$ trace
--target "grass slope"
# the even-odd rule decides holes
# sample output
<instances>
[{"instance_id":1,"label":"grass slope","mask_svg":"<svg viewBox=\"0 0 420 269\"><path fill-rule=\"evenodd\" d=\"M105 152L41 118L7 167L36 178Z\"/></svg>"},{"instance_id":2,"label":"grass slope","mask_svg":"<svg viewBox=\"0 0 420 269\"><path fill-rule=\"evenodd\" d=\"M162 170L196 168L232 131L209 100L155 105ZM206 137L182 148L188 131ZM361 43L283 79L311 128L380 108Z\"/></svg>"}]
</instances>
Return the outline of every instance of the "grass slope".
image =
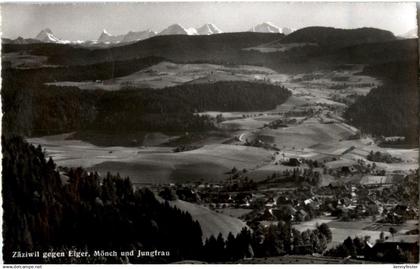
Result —
<instances>
[{"instance_id":1,"label":"grass slope","mask_svg":"<svg viewBox=\"0 0 420 269\"><path fill-rule=\"evenodd\" d=\"M213 211L205 207L180 200L170 202L171 205L176 207L191 214L192 218L200 223L203 234L202 238L204 240L213 234L216 238L220 232L223 236L226 239L230 231L234 235L238 234L246 224L242 221L236 218L232 217L219 213Z\"/></svg>"}]
</instances>

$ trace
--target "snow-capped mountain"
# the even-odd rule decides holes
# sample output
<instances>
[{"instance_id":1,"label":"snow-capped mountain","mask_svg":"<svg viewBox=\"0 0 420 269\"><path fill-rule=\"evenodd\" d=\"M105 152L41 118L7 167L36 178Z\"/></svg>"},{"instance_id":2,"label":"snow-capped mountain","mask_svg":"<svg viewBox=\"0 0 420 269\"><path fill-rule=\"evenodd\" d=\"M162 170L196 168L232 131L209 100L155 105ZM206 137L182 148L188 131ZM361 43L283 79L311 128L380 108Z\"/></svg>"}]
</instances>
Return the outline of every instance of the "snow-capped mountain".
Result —
<instances>
[{"instance_id":1,"label":"snow-capped mountain","mask_svg":"<svg viewBox=\"0 0 420 269\"><path fill-rule=\"evenodd\" d=\"M283 27L282 29L281 27L281 33L285 34L283 35L288 35L294 31L293 29L287 27Z\"/></svg>"},{"instance_id":2,"label":"snow-capped mountain","mask_svg":"<svg viewBox=\"0 0 420 269\"><path fill-rule=\"evenodd\" d=\"M223 32L216 26L214 24L208 23L209 24L205 24L196 30L199 35L205 35L218 34Z\"/></svg>"},{"instance_id":3,"label":"snow-capped mountain","mask_svg":"<svg viewBox=\"0 0 420 269\"><path fill-rule=\"evenodd\" d=\"M281 28L277 26L272 23L268 22L264 22L253 27L248 31L252 32L269 33L282 33L286 35L290 34L292 31L293 33L292 29L285 27Z\"/></svg>"},{"instance_id":4,"label":"snow-capped mountain","mask_svg":"<svg viewBox=\"0 0 420 269\"><path fill-rule=\"evenodd\" d=\"M51 43L51 42L55 43L61 41L58 37L55 36L51 30L52 29L47 28L45 29L44 29L34 38L42 42Z\"/></svg>"},{"instance_id":5,"label":"snow-capped mountain","mask_svg":"<svg viewBox=\"0 0 420 269\"><path fill-rule=\"evenodd\" d=\"M189 28L186 29L186 30L189 36L190 35L198 35L197 30L195 28L191 27Z\"/></svg>"},{"instance_id":6,"label":"snow-capped mountain","mask_svg":"<svg viewBox=\"0 0 420 269\"><path fill-rule=\"evenodd\" d=\"M125 43L126 42L131 42L143 40L151 37L155 36L157 33L149 29L148 30L136 32L131 31L127 33L124 37L121 42Z\"/></svg>"},{"instance_id":7,"label":"snow-capped mountain","mask_svg":"<svg viewBox=\"0 0 420 269\"><path fill-rule=\"evenodd\" d=\"M115 35L115 36L111 34L104 29L100 35L97 41L99 43L118 43L122 41L124 39L125 35Z\"/></svg>"},{"instance_id":8,"label":"snow-capped mountain","mask_svg":"<svg viewBox=\"0 0 420 269\"><path fill-rule=\"evenodd\" d=\"M187 29L178 24L175 24L171 25L159 33L158 35L196 35L197 33L196 29L192 28Z\"/></svg>"},{"instance_id":9,"label":"snow-capped mountain","mask_svg":"<svg viewBox=\"0 0 420 269\"><path fill-rule=\"evenodd\" d=\"M222 32L218 27L211 23L207 23L198 28L185 28L179 24L172 24L165 29L158 33L149 29L142 31L130 31L126 34L113 35L104 29L101 33L97 40L87 40L83 41L79 40L75 41L64 40L59 38L48 28L43 29L35 38L18 38L14 40L3 39L3 42L7 42L15 44L20 44L27 43L27 44L43 42L48 43L71 44L75 45L92 46L110 46L144 40L159 35L210 35L222 33ZM269 22L266 22L252 27L249 31L255 32L274 33L283 33L287 35L293 31L289 28L280 28Z\"/></svg>"},{"instance_id":10,"label":"snow-capped mountain","mask_svg":"<svg viewBox=\"0 0 420 269\"><path fill-rule=\"evenodd\" d=\"M49 43L70 44L81 44L85 42L80 40L75 41L63 40L54 35L54 33L48 28L44 28L34 39L28 38L29 39L24 39L20 37L13 41L15 44L24 43L28 44L33 43L40 42L38 41L45 43Z\"/></svg>"}]
</instances>

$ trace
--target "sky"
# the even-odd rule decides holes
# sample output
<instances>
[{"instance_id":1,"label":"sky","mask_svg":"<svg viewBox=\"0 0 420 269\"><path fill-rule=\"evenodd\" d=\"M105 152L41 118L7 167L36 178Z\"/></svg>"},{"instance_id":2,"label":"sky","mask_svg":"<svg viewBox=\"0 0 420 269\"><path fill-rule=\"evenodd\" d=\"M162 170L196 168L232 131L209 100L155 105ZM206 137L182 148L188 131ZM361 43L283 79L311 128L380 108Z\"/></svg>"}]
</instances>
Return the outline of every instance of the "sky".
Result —
<instances>
[{"instance_id":1,"label":"sky","mask_svg":"<svg viewBox=\"0 0 420 269\"><path fill-rule=\"evenodd\" d=\"M130 31L137 31L149 29L159 32L171 24L178 23L186 28L193 27L199 27L206 23L213 23L225 32L247 31L254 25L268 21L280 27L286 27L297 29L309 26L329 26L339 28L375 27L391 31L398 36L416 28L416 3L385 3L373 2L369 3L297 2L290 3L286 2L148 2L143 3L73 3L47 4L21 3L17 4L7 3L1 5L2 22L1 27L3 37L11 38L24 37L34 37L44 28L50 28L57 37L67 40L96 40L104 28L112 34L124 34Z\"/></svg>"}]
</instances>

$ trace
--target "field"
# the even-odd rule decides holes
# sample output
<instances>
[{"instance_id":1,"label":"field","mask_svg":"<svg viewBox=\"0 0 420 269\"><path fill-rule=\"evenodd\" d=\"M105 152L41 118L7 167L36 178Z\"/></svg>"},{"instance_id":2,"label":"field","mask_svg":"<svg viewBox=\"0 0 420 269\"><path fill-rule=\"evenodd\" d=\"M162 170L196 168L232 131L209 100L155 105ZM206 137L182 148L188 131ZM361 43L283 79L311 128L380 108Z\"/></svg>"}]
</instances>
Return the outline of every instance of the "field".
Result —
<instances>
[{"instance_id":1,"label":"field","mask_svg":"<svg viewBox=\"0 0 420 269\"><path fill-rule=\"evenodd\" d=\"M100 89L112 91L119 90L125 87L148 88L156 89L180 85L186 83L210 83L218 81L254 81L258 80L263 81L266 77L276 72L268 68L253 66L238 66L230 67L212 64L177 64L170 62L162 62L155 65L129 75L102 81L94 81L74 82L68 81L47 83L48 85L65 86L74 86L84 90Z\"/></svg>"},{"instance_id":2,"label":"field","mask_svg":"<svg viewBox=\"0 0 420 269\"><path fill-rule=\"evenodd\" d=\"M101 147L77 140L65 140L65 135L28 139L32 144L41 144L46 148L47 154L55 160L58 165L72 167L83 167L104 173L111 172L130 177L134 184L142 184L167 183L172 181L179 182L203 180L216 182L228 178L227 174L232 168L252 170L270 161L272 153L268 150L237 145L208 145L192 151L174 153L170 147Z\"/></svg>"},{"instance_id":3,"label":"field","mask_svg":"<svg viewBox=\"0 0 420 269\"><path fill-rule=\"evenodd\" d=\"M408 221L400 225L396 225L382 224L373 222L370 218L362 220L356 221L347 222L343 221L339 221L332 217L320 217L312 220L293 225L293 227L301 231L309 229L315 229L317 225L324 223L328 224L332 232L332 242L328 244L328 248L331 248L340 244L348 237L361 237L370 236L370 243L375 243L376 240L380 238L380 233L384 232L385 237L390 237L389 228L393 227L397 230L397 234L403 234L408 231L418 228L418 221Z\"/></svg>"},{"instance_id":4,"label":"field","mask_svg":"<svg viewBox=\"0 0 420 269\"><path fill-rule=\"evenodd\" d=\"M6 53L2 55L2 61L7 64L11 63L10 64L11 67L21 69L36 68L49 66L46 64L48 59L46 56L42 56L34 55L23 52L13 52L11 53Z\"/></svg>"},{"instance_id":5,"label":"field","mask_svg":"<svg viewBox=\"0 0 420 269\"><path fill-rule=\"evenodd\" d=\"M292 49L295 48L305 47L318 46L316 43L280 43L276 41L265 44L258 46L244 49L244 50L257 51L264 53L280 52L284 52Z\"/></svg>"},{"instance_id":6,"label":"field","mask_svg":"<svg viewBox=\"0 0 420 269\"><path fill-rule=\"evenodd\" d=\"M59 165L68 166L81 166L104 173L111 172L130 177L135 184L146 184L197 181L219 182L229 177L226 173L234 167L238 169L247 169L250 177L259 180L288 168L279 164L286 158L304 158L318 160L334 158L339 160L325 164L331 168L354 164L359 158L370 164L366 157L370 151L386 151L403 159L403 163L394 164L376 163L377 167L390 172L399 171L408 171L417 167L418 149L392 149L380 148L368 137L348 140L359 131L344 122L340 115L347 105L337 101L337 96L344 99L352 95L364 95L373 87L382 83L378 80L357 74L362 70L362 66L356 65L344 70L318 72L290 75L281 74L267 68L252 66L226 66L210 64L177 64L169 62L163 62L125 77L116 78L112 81L90 82L81 87L89 88L93 85L107 89L116 90L124 86L131 85L159 88L176 85L180 83L197 83L222 80L263 80L269 83L282 84L289 88L293 95L284 103L269 111L257 111L247 112L237 111L225 112L211 111L198 113L215 117L221 113L224 120L218 125L226 134L222 137L217 137L210 134L190 143L201 148L185 152L173 153L174 147L161 146L173 138L162 133L149 133L144 135L143 147L101 147L77 140L67 140L62 137L29 138L30 143L41 144ZM270 122L286 119L295 119L285 127L271 128L267 127ZM271 148L251 147L246 145L259 140ZM322 184L329 184L335 180L326 176ZM345 89L331 89L331 87L345 83Z\"/></svg>"}]
</instances>

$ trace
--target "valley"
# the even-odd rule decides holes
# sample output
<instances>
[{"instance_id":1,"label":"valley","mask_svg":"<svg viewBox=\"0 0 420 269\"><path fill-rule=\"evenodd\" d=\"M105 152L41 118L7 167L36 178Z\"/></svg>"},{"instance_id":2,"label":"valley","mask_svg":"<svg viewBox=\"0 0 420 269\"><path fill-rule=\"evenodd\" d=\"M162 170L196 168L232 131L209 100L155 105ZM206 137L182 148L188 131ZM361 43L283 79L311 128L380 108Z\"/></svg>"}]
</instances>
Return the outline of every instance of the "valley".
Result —
<instances>
[{"instance_id":1,"label":"valley","mask_svg":"<svg viewBox=\"0 0 420 269\"><path fill-rule=\"evenodd\" d=\"M361 137L358 129L347 124L341 116L348 102L360 95L366 95L370 89L381 84L380 80L364 75L356 75L361 72L361 66L349 66L343 71L320 71L315 73L294 75L280 74L267 68L249 67L224 68L216 65L177 65L164 62L129 76L115 79L119 80L137 77L138 81L132 83L146 83L150 87L150 77L158 76L161 82L169 86L174 79L180 79L180 72L194 82L191 74L215 73L213 82L227 80L254 80L258 78L268 83L285 85L293 95L284 103L269 111L235 112L200 112L199 114L215 118L221 115L218 125L228 134L224 137L214 137L209 133L190 143L200 148L184 152L174 153L174 148L163 145L179 137L150 133L150 136L164 138L160 140L146 142L140 147L103 147L61 136L30 138L30 142L45 147L48 153L59 165L71 167L80 166L105 173L108 171L130 177L135 184L178 183L200 180L215 182L224 181L227 172L234 167L241 169L247 169L250 177L256 180L260 180L276 172L280 172L288 167L279 164L282 160L290 158L301 158L319 160L334 158L350 165L361 159L368 162L365 157L371 150L389 152L395 155L404 156L404 165L377 164L391 174L395 170L409 171L417 167L417 149L403 150L381 148L376 145L374 140L368 136ZM229 76L217 76L218 72L229 73ZM149 75L149 70L154 70L157 75ZM162 75L163 69L172 71ZM343 89L334 89L338 85ZM280 123L278 128L275 123Z\"/></svg>"},{"instance_id":2,"label":"valley","mask_svg":"<svg viewBox=\"0 0 420 269\"><path fill-rule=\"evenodd\" d=\"M414 40L399 40L390 31L368 28L346 30L326 27L308 27L290 33L285 29L272 31L272 24L262 24L248 32L223 34L209 26L200 29L205 34L191 34L194 30L173 25L159 34L149 32L132 32L133 37L147 35L144 39L122 42L127 36L102 33L100 47L48 41L44 43L6 44L3 102L6 111L3 123L6 137L21 136L38 151L29 162L37 164L42 149L48 161L41 162L58 183L51 188L60 188L69 193L75 204L83 200L93 208L106 208L113 212L113 206L146 202L148 215L140 224L159 235L160 227L170 230L165 218L149 209L155 208L194 227L194 243L204 248L221 243L225 251L234 240L248 240L237 260L251 256L257 263L262 256L293 263L288 254L297 255L294 262L323 260L319 256L337 257L359 259L354 253L344 255L340 252L343 243L360 240L370 249L401 238L411 240L418 232L417 181L419 151L416 138L417 108L416 78L411 71ZM28 171L13 166L10 170L15 174ZM134 207L127 216L127 223L132 223L131 212L138 212ZM192 252L184 257L200 257ZM144 240L154 246L147 234ZM254 29L264 27L263 33ZM138 231L129 225L133 234Z\"/></svg>"}]
</instances>

